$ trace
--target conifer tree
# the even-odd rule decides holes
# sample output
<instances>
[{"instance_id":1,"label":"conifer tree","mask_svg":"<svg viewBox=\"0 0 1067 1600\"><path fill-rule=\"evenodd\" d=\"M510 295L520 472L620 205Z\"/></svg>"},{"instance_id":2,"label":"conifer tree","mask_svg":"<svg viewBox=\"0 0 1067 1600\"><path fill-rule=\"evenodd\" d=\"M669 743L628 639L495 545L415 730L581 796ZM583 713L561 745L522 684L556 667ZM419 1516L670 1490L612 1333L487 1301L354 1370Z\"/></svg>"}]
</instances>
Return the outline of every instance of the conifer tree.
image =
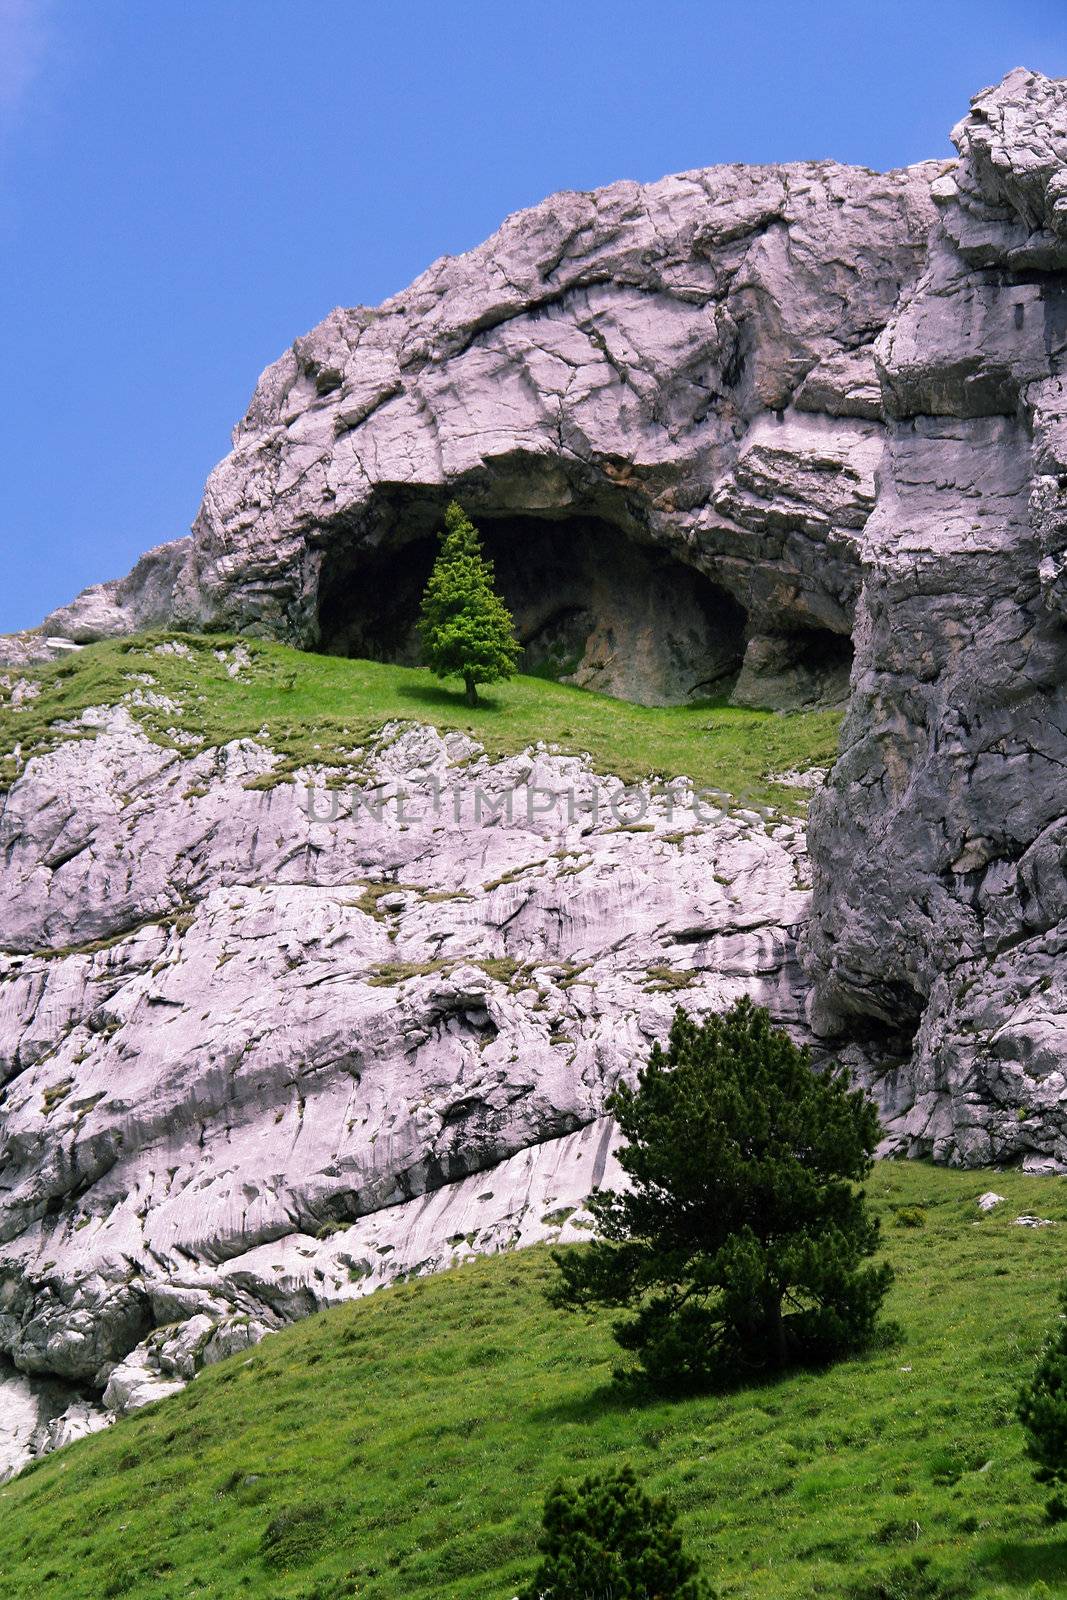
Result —
<instances>
[{"instance_id":1,"label":"conifer tree","mask_svg":"<svg viewBox=\"0 0 1067 1600\"><path fill-rule=\"evenodd\" d=\"M478 533L457 501L447 507L440 551L423 594L419 627L426 662L438 677L462 677L468 706L478 704L477 685L506 679L514 675L520 651L511 614L494 589L494 565L484 557Z\"/></svg>"},{"instance_id":2,"label":"conifer tree","mask_svg":"<svg viewBox=\"0 0 1067 1600\"><path fill-rule=\"evenodd\" d=\"M599 1229L594 1243L555 1254L560 1276L548 1297L571 1310L598 1304L634 1312L614 1325L616 1341L639 1358L639 1374L656 1388L679 1389L721 1385L797 1363L825 1361L869 1346L892 1269L864 1263L876 1251L879 1231L856 1184L868 1171L880 1131L875 1109L839 1068L820 1073L764 1011L746 999L700 1026L678 1010L665 1052L657 1042L635 1090L622 1085L607 1101L626 1141L619 1158L633 1185L626 1193L600 1192L589 1203Z\"/></svg>"},{"instance_id":3,"label":"conifer tree","mask_svg":"<svg viewBox=\"0 0 1067 1600\"><path fill-rule=\"evenodd\" d=\"M575 1490L558 1483L546 1498L542 1536L538 1544L543 1558L533 1581L521 1593L517 1600L646 1600L670 1596L674 1600L706 1600L710 1593L698 1573L697 1563L685 1555L672 1513L663 1499L652 1499L639 1487L633 1469L628 1466L602 1477L588 1477Z\"/></svg>"},{"instance_id":4,"label":"conifer tree","mask_svg":"<svg viewBox=\"0 0 1067 1600\"><path fill-rule=\"evenodd\" d=\"M1036 1462L1035 1477L1039 1483L1052 1486L1054 1491L1047 1504L1049 1519L1056 1522L1067 1520L1067 1501L1063 1492L1067 1486L1067 1287L1060 1294L1060 1317L1047 1342L1032 1378L1021 1393L1018 1407L1019 1417L1027 1436L1027 1453Z\"/></svg>"}]
</instances>

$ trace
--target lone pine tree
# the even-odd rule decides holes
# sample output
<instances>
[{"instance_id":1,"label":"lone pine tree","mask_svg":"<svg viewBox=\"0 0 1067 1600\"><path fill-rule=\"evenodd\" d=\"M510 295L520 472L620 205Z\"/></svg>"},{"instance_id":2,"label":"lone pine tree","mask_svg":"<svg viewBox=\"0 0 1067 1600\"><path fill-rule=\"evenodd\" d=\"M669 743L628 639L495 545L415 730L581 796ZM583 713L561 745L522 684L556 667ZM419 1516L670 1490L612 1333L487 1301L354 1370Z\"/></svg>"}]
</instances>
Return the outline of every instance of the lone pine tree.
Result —
<instances>
[{"instance_id":1,"label":"lone pine tree","mask_svg":"<svg viewBox=\"0 0 1067 1600\"><path fill-rule=\"evenodd\" d=\"M441 547L423 595L419 626L426 663L438 677L462 677L468 706L478 704L477 685L506 679L514 675L520 651L511 614L494 589L494 564L484 557L478 533L458 502L452 501L446 509Z\"/></svg>"},{"instance_id":2,"label":"lone pine tree","mask_svg":"<svg viewBox=\"0 0 1067 1600\"><path fill-rule=\"evenodd\" d=\"M746 999L700 1026L678 1010L665 1052L657 1042L635 1090L622 1085L607 1102L626 1141L619 1158L633 1185L627 1192L600 1191L589 1202L599 1230L593 1244L555 1254L560 1276L549 1295L555 1304L573 1309L599 1305L632 1310L612 1330L620 1347L637 1355L640 1375L655 1387L678 1389L717 1386L798 1363L827 1361L870 1344L892 1269L865 1263L878 1247L878 1228L856 1183L867 1174L880 1131L875 1109L842 1070L815 1071L806 1052L771 1025L767 1012Z\"/></svg>"}]
</instances>

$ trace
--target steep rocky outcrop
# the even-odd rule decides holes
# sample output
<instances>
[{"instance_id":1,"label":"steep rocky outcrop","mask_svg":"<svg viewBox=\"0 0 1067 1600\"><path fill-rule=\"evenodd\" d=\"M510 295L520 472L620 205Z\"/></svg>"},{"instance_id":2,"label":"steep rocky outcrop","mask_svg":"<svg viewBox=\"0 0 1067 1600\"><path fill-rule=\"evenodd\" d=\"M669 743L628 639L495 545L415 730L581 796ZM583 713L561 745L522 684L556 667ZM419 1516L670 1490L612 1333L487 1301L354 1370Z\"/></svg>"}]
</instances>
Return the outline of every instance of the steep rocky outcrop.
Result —
<instances>
[{"instance_id":1,"label":"steep rocky outcrop","mask_svg":"<svg viewBox=\"0 0 1067 1600\"><path fill-rule=\"evenodd\" d=\"M381 308L336 311L264 373L188 539L150 553L126 580L93 589L0 652L14 662L160 622L269 634L306 647L403 660L443 504L458 493L481 525L534 667L648 703L728 690L741 703L795 707L850 695L840 759L811 814L812 918L802 830L744 815L681 821L650 800L646 833L600 814L455 822L449 798L473 773L495 803L516 786L606 788L579 763L544 750L496 764L459 737L395 730L365 754L388 801L402 784L447 799L440 813L310 820L294 787L257 788L273 758L256 742L185 755L152 744L123 709L87 714L106 727L29 761L0 816L0 1349L12 1363L8 1458L41 1448L188 1378L198 1365L323 1302L502 1243L581 1233L581 1201L612 1161L603 1098L618 1074L632 1071L680 997L697 1011L747 991L847 1055L881 1100L891 1149L956 1162L1067 1168L1067 85L1021 70L979 96L954 135L960 157L883 175L826 163L713 169L552 199L512 218L478 251L442 261Z\"/></svg>"},{"instance_id":2,"label":"steep rocky outcrop","mask_svg":"<svg viewBox=\"0 0 1067 1600\"><path fill-rule=\"evenodd\" d=\"M859 535L873 503L883 433L870 407L874 339L924 263L933 167L882 176L823 163L764 169L724 168L552 199L514 218L470 256L440 261L403 294L374 311L337 311L267 371L235 436L235 450L211 477L176 593L179 617L280 633L295 643L333 645L351 621L403 602L380 649L403 648L444 498L459 492L488 539L529 649L564 631L580 683L656 700L731 678L745 661L747 698L758 698L766 634L803 670L845 662L859 578ZM677 622L646 604L653 572L676 597ZM603 596L582 575L582 566L618 575ZM663 662L689 678L664 689Z\"/></svg>"},{"instance_id":3,"label":"steep rocky outcrop","mask_svg":"<svg viewBox=\"0 0 1067 1600\"><path fill-rule=\"evenodd\" d=\"M908 1060L883 1085L898 1148L971 1163L1023 1160L1032 1166L1067 1164L1067 608L1063 583L1067 545L1067 393L1067 85L1019 73L979 97L954 134L961 160L932 189L941 220L931 235L926 271L874 347L889 419L877 504L865 528L864 572L856 629L856 666L840 761L811 818L817 889L808 963L815 983L814 1021L825 1034L880 1030L908 1042Z\"/></svg>"},{"instance_id":4,"label":"steep rocky outcrop","mask_svg":"<svg viewBox=\"0 0 1067 1600\"><path fill-rule=\"evenodd\" d=\"M803 993L795 942L809 899L802 825L712 812L681 781L664 794L627 794L579 760L543 751L492 763L465 735L389 727L359 761L359 788L261 787L275 759L258 741L186 754L151 743L123 705L83 718L98 733L32 759L8 796L0 828L0 892L5 909L0 999L0 1351L30 1381L13 1391L31 1422L8 1447L10 1461L154 1396L283 1321L411 1272L452 1264L473 1252L543 1237L581 1237L583 1199L613 1168L604 1097L644 1059L680 997L698 1013L753 992L790 1026L803 1028Z\"/></svg>"},{"instance_id":5,"label":"steep rocky outcrop","mask_svg":"<svg viewBox=\"0 0 1067 1600\"><path fill-rule=\"evenodd\" d=\"M228 458L212 473L191 540L177 548L171 619L193 626L220 625L276 635L294 644L404 659L444 502L459 493L487 539L533 665L554 660L580 683L656 703L731 685L742 668L741 699L803 702L845 695L863 526L872 507L883 433L873 342L923 269L937 163L883 176L826 162L763 168L723 167L583 194L564 193L512 218L479 250L437 262L406 291L376 309L337 310L263 374ZM45 625L79 640L133 630L156 595L127 582L92 590Z\"/></svg>"}]
</instances>

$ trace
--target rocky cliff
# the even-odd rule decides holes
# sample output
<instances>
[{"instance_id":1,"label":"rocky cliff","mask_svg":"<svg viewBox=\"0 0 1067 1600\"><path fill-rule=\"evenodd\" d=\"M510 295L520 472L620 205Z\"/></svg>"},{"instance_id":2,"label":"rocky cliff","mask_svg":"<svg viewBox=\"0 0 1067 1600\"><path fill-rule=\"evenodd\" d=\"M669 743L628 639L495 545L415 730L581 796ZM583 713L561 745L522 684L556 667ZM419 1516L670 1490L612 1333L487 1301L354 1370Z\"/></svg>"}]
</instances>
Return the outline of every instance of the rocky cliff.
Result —
<instances>
[{"instance_id":1,"label":"rocky cliff","mask_svg":"<svg viewBox=\"0 0 1067 1600\"><path fill-rule=\"evenodd\" d=\"M1067 443L1067 85L1019 72L979 97L953 135L961 157L931 188L938 210L923 273L875 344L887 430L877 501L864 530L863 578L854 632L856 659L841 758L811 820L817 891L807 960L814 983L813 1020L823 1034L878 1027L907 1041L908 1059L882 1086L902 1149L968 1163L1021 1161L1038 1168L1067 1161Z\"/></svg>"},{"instance_id":2,"label":"rocky cliff","mask_svg":"<svg viewBox=\"0 0 1067 1600\"><path fill-rule=\"evenodd\" d=\"M811 813L812 905L802 828L742 813L680 824L661 794L638 832L598 814L502 817L471 829L451 803L473 769L489 795L607 784L578 760L544 751L496 763L462 737L393 728L360 755L384 798L413 783L422 809L315 821L296 786L256 787L275 758L260 740L185 751L150 740L130 712L155 693L149 656L127 706L91 711L22 768L0 816L0 1161L0 1347L12 1363L12 1460L185 1379L203 1362L324 1301L500 1243L581 1230L581 1200L612 1159L601 1115L608 1086L640 1060L679 996L698 1011L748 991L850 1058L881 1099L892 1149L955 1161L1067 1166L1063 1064L1067 1049L1067 408L1061 374L1067 330L1067 86L1021 70L978 97L954 135L959 158L884 175L824 163L710 170L550 199L378 308L336 311L264 374L188 539L149 553L127 579L92 589L5 650L12 661L157 624L233 629L323 650L404 661L443 503L457 493L481 525L533 666L627 698L667 704L710 692L784 708L849 698L840 760Z\"/></svg>"},{"instance_id":3,"label":"rocky cliff","mask_svg":"<svg viewBox=\"0 0 1067 1600\"><path fill-rule=\"evenodd\" d=\"M187 753L152 742L132 714L163 644L131 657L137 681L123 705L89 710L51 752L33 757L5 800L0 875L6 950L0 957L0 1332L16 1425L5 1456L11 1464L167 1390L281 1322L404 1275L456 1263L472 1253L541 1238L581 1238L583 1200L614 1168L604 1100L615 1080L643 1061L680 999L699 1013L752 992L789 1025L803 1027L803 984L795 952L810 887L802 824L698 809L685 781L636 796L576 758L541 751L494 762L465 735L387 725L370 748L354 752L350 786L263 785L277 758L260 740Z\"/></svg>"},{"instance_id":4,"label":"rocky cliff","mask_svg":"<svg viewBox=\"0 0 1067 1600\"><path fill-rule=\"evenodd\" d=\"M476 517L520 626L528 665L556 659L581 683L652 703L731 684L740 700L794 702L845 691L863 540L885 438L874 342L925 266L937 164L886 175L819 163L767 168L717 167L643 186L626 182L589 194L564 193L512 218L479 250L435 264L405 292L376 309L337 310L263 374L227 459L212 473L191 540L151 553L142 576L90 591L45 624L77 641L128 631L162 614L189 627L224 626L345 653L404 660L444 504L456 493ZM161 571L174 588L161 609Z\"/></svg>"}]
</instances>

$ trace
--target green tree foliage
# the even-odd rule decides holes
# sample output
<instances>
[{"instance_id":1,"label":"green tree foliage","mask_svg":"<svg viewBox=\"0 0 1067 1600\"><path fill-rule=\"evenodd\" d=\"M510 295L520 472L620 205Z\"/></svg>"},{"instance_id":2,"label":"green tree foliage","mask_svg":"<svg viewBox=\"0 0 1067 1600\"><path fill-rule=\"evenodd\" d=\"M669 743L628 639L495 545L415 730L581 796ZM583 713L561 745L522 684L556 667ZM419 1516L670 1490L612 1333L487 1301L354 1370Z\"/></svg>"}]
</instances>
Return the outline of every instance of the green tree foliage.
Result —
<instances>
[{"instance_id":1,"label":"green tree foliage","mask_svg":"<svg viewBox=\"0 0 1067 1600\"><path fill-rule=\"evenodd\" d=\"M794 1364L827 1361L869 1346L893 1270L864 1262L878 1247L878 1228L856 1183L867 1174L880 1131L875 1109L841 1069L815 1072L807 1053L771 1024L767 1012L746 1000L700 1026L678 1010L665 1052L657 1042L634 1090L622 1085L607 1102L626 1141L619 1158L633 1185L627 1193L600 1192L589 1201L599 1232L592 1245L555 1254L560 1276L549 1295L555 1304L573 1309L602 1305L634 1310L612 1330L619 1345L639 1358L638 1374L655 1387L671 1390L719 1386Z\"/></svg>"},{"instance_id":2,"label":"green tree foliage","mask_svg":"<svg viewBox=\"0 0 1067 1600\"><path fill-rule=\"evenodd\" d=\"M711 1600L710 1592L698 1574L697 1563L686 1556L665 1500L649 1498L638 1485L633 1469L624 1466L619 1472L585 1479L576 1489L558 1483L546 1498L542 1536L538 1542L543 1559L532 1582L522 1591L518 1600L661 1600Z\"/></svg>"},{"instance_id":3,"label":"green tree foliage","mask_svg":"<svg viewBox=\"0 0 1067 1600\"><path fill-rule=\"evenodd\" d=\"M419 625L426 663L438 677L462 677L468 705L477 705L477 685L506 679L514 674L520 652L511 614L494 589L494 566L483 554L479 535L460 505L454 501L447 507L440 551L423 595Z\"/></svg>"},{"instance_id":4,"label":"green tree foliage","mask_svg":"<svg viewBox=\"0 0 1067 1600\"><path fill-rule=\"evenodd\" d=\"M1036 1462L1035 1477L1039 1483L1054 1486L1054 1491L1048 1503L1049 1519L1056 1522L1067 1520L1067 1503L1063 1491L1067 1483L1067 1287L1060 1294L1061 1313L1040 1357L1033 1377L1021 1392L1018 1409L1019 1418L1027 1435L1027 1454Z\"/></svg>"}]
</instances>

